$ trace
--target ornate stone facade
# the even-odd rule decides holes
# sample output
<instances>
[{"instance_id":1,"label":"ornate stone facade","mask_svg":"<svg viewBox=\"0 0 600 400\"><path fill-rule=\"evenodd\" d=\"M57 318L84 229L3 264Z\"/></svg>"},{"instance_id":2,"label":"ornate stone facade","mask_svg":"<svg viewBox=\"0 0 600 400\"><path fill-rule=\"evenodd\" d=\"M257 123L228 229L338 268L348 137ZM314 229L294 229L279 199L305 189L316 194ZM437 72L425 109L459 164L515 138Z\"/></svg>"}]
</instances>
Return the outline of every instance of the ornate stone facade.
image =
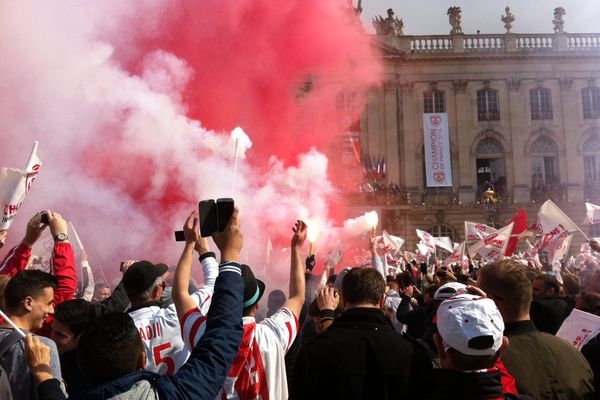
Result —
<instances>
[{"instance_id":1,"label":"ornate stone facade","mask_svg":"<svg viewBox=\"0 0 600 400\"><path fill-rule=\"evenodd\" d=\"M451 233L455 241L464 240L463 220L485 222L489 213L480 203L487 184L493 184L499 195L494 213L497 224L504 224L521 208L526 208L531 220L543 199L552 198L576 221L583 221L585 199L600 203L600 148L590 138L600 142L590 131L600 123L600 34L570 34L563 32L563 10L555 10L554 33L528 34L466 34L462 32L459 7L447 10L452 30L450 35L400 36L390 40L384 35L376 35L385 65L385 90L373 92L361 120L361 144L363 151L373 157L384 157L387 161L384 186L395 188L384 196L373 196L356 206L363 209L376 207L380 211L382 226L407 239L409 249L416 243L415 228L430 230L435 233ZM422 115L426 108L448 113L453 181L452 188L427 188L424 180L423 129ZM509 25L515 20L508 9L502 21ZM435 216L444 210L444 222ZM573 249L582 238L575 235ZM399 89L388 95L387 87Z\"/></svg>"}]
</instances>

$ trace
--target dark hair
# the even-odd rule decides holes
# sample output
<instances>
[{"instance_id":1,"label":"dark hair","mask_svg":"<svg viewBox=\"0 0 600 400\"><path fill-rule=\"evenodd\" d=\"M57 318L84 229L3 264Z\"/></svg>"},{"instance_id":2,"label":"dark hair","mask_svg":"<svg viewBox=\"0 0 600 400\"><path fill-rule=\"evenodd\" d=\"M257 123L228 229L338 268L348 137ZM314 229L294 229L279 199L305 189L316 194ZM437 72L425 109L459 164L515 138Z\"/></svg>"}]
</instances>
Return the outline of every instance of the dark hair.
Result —
<instances>
[{"instance_id":1,"label":"dark hair","mask_svg":"<svg viewBox=\"0 0 600 400\"><path fill-rule=\"evenodd\" d=\"M398 281L400 282L400 286L403 288L408 287L411 285L415 285L416 283L413 274L409 271L405 271L398 276Z\"/></svg>"},{"instance_id":2,"label":"dark hair","mask_svg":"<svg viewBox=\"0 0 600 400\"><path fill-rule=\"evenodd\" d=\"M135 371L139 354L144 350L143 344L137 328L129 314L113 312L100 317L94 326L82 334L79 340L77 351L78 360L83 372L91 381L95 385L105 383L127 374Z\"/></svg>"},{"instance_id":3,"label":"dark hair","mask_svg":"<svg viewBox=\"0 0 600 400\"><path fill-rule=\"evenodd\" d=\"M544 291L546 291L550 289L554 289L556 295L559 293L560 289L560 285L558 281L555 277L545 273L539 273L534 279L534 280L538 280L543 282L544 287Z\"/></svg>"},{"instance_id":4,"label":"dark hair","mask_svg":"<svg viewBox=\"0 0 600 400\"><path fill-rule=\"evenodd\" d=\"M563 284L564 288L567 295L575 295L579 293L581 289L581 278L575 274L567 273L562 273Z\"/></svg>"},{"instance_id":5,"label":"dark hair","mask_svg":"<svg viewBox=\"0 0 600 400\"><path fill-rule=\"evenodd\" d=\"M598 315L600 314L600 293L594 291L588 290L583 290L579 293L579 297L585 305L585 308L581 310Z\"/></svg>"},{"instance_id":6,"label":"dark hair","mask_svg":"<svg viewBox=\"0 0 600 400\"><path fill-rule=\"evenodd\" d=\"M369 268L353 268L345 275L342 281L342 295L346 304L370 304L377 305L385 291L385 282L380 273L373 269Z\"/></svg>"},{"instance_id":7,"label":"dark hair","mask_svg":"<svg viewBox=\"0 0 600 400\"><path fill-rule=\"evenodd\" d=\"M511 322L525 314L529 314L532 295L532 286L527 274L526 268L516 261L510 260L503 260L483 266L478 270L478 282L481 289L491 298L496 302L500 301L506 306L501 309L505 322Z\"/></svg>"},{"instance_id":8,"label":"dark hair","mask_svg":"<svg viewBox=\"0 0 600 400\"><path fill-rule=\"evenodd\" d=\"M55 277L49 273L38 270L22 270L13 276L7 284L4 293L4 300L7 311L14 312L18 309L21 302L28 297L38 297L44 289L49 288L55 289L57 282Z\"/></svg>"},{"instance_id":9,"label":"dark hair","mask_svg":"<svg viewBox=\"0 0 600 400\"><path fill-rule=\"evenodd\" d=\"M55 308L54 318L65 326L70 330L74 337L77 337L83 333L85 329L89 328L95 322L95 316L92 305L87 301L83 299L74 299L58 304Z\"/></svg>"}]
</instances>

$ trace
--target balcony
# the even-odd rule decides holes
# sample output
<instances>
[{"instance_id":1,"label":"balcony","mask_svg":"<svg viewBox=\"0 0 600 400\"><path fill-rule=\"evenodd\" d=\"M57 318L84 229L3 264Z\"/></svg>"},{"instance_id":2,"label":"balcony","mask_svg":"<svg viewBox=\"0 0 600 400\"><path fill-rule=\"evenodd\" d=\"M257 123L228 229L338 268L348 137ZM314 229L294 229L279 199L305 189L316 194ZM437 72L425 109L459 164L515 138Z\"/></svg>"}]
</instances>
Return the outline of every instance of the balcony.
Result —
<instances>
[{"instance_id":1,"label":"balcony","mask_svg":"<svg viewBox=\"0 0 600 400\"><path fill-rule=\"evenodd\" d=\"M530 194L531 200L537 202L543 202L549 199L555 202L563 202L568 200L567 191L567 187L563 184L556 184L539 184L532 187Z\"/></svg>"}]
</instances>

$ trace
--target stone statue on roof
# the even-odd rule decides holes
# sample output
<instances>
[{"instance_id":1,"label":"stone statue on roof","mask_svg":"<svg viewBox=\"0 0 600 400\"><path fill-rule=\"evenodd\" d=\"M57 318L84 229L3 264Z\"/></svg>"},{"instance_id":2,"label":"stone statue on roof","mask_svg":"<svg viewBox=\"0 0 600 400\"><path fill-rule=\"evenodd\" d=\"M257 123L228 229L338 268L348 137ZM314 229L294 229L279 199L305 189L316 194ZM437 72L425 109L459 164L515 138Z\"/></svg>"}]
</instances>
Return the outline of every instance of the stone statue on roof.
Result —
<instances>
[{"instance_id":1,"label":"stone statue on roof","mask_svg":"<svg viewBox=\"0 0 600 400\"><path fill-rule=\"evenodd\" d=\"M505 9L505 15L501 15L501 20L504 24L505 30L506 28L506 33L511 33L512 24L515 20L515 16L510 12L510 8L507 6Z\"/></svg>"},{"instance_id":2,"label":"stone statue on roof","mask_svg":"<svg viewBox=\"0 0 600 400\"><path fill-rule=\"evenodd\" d=\"M394 16L394 12L391 8L387 10L388 17L384 19L382 16L377 16L373 19L372 23L378 35L385 35L402 36L404 35L403 30L404 25L403 20L398 18Z\"/></svg>"},{"instance_id":3,"label":"stone statue on roof","mask_svg":"<svg viewBox=\"0 0 600 400\"><path fill-rule=\"evenodd\" d=\"M453 6L448 9L447 14L449 17L449 22L452 28L450 32L451 35L463 34L461 23L461 8L457 6Z\"/></svg>"},{"instance_id":4,"label":"stone statue on roof","mask_svg":"<svg viewBox=\"0 0 600 400\"><path fill-rule=\"evenodd\" d=\"M564 8L562 7L558 7L554 9L554 17L553 21L554 27L554 32L556 33L560 33L564 32L564 24L563 17L566 13Z\"/></svg>"}]
</instances>

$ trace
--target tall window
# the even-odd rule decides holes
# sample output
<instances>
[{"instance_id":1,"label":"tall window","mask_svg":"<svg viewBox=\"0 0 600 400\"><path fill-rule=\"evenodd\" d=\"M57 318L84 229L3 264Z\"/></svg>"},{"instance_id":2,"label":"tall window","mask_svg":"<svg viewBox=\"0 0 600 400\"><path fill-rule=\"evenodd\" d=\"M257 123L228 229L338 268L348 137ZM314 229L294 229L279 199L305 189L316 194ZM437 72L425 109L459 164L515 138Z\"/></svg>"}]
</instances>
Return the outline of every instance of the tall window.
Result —
<instances>
[{"instance_id":1,"label":"tall window","mask_svg":"<svg viewBox=\"0 0 600 400\"><path fill-rule=\"evenodd\" d=\"M429 90L423 93L424 97L424 113L445 113L445 92L437 89L432 89L434 90Z\"/></svg>"},{"instance_id":2,"label":"tall window","mask_svg":"<svg viewBox=\"0 0 600 400\"><path fill-rule=\"evenodd\" d=\"M498 120L500 119L499 106L499 102L498 91L494 89L485 88L477 91L477 101L478 121L487 121Z\"/></svg>"},{"instance_id":3,"label":"tall window","mask_svg":"<svg viewBox=\"0 0 600 400\"><path fill-rule=\"evenodd\" d=\"M478 142L476 149L477 157L476 161L477 175L478 196L481 196L484 191L490 188L501 194L506 193L506 176L505 171L504 148L498 140L491 138L485 138Z\"/></svg>"},{"instance_id":4,"label":"tall window","mask_svg":"<svg viewBox=\"0 0 600 400\"><path fill-rule=\"evenodd\" d=\"M587 87L582 89L582 94L583 114L585 119L596 119L600 118L600 88L596 87Z\"/></svg>"},{"instance_id":5,"label":"tall window","mask_svg":"<svg viewBox=\"0 0 600 400\"><path fill-rule=\"evenodd\" d=\"M431 227L428 231L432 236L437 237L449 237L454 243L455 239L455 234L454 229L450 226L442 224L438 224Z\"/></svg>"},{"instance_id":6,"label":"tall window","mask_svg":"<svg viewBox=\"0 0 600 400\"><path fill-rule=\"evenodd\" d=\"M559 175L558 154L558 148L552 140L546 137L540 137L532 143L530 151L532 153L531 166L532 188L541 188L550 185L556 185L560 183Z\"/></svg>"},{"instance_id":7,"label":"tall window","mask_svg":"<svg viewBox=\"0 0 600 400\"><path fill-rule=\"evenodd\" d=\"M535 88L530 90L530 94L531 116L532 120L544 120L553 119L553 115L551 99L551 93L550 89L544 88Z\"/></svg>"}]
</instances>

